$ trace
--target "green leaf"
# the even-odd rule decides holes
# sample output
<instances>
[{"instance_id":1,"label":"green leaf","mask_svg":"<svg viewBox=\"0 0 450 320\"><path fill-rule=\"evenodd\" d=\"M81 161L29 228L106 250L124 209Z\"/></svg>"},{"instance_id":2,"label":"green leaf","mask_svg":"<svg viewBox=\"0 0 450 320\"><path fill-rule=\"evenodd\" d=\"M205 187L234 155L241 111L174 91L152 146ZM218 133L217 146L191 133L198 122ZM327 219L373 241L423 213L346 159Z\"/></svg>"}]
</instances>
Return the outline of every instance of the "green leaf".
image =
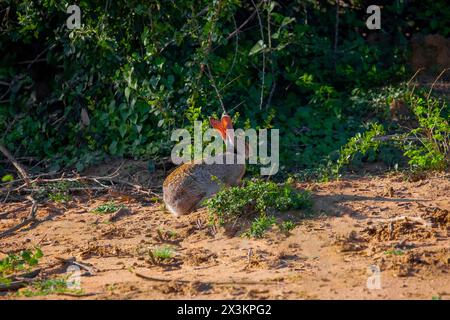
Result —
<instances>
[{"instance_id":1,"label":"green leaf","mask_svg":"<svg viewBox=\"0 0 450 320\"><path fill-rule=\"evenodd\" d=\"M117 141L113 141L110 145L109 148L109 152L113 155L115 155L117 152Z\"/></svg>"},{"instance_id":2,"label":"green leaf","mask_svg":"<svg viewBox=\"0 0 450 320\"><path fill-rule=\"evenodd\" d=\"M289 17L285 17L283 20L280 28L281 28L293 22L295 22L295 18Z\"/></svg>"},{"instance_id":3,"label":"green leaf","mask_svg":"<svg viewBox=\"0 0 450 320\"><path fill-rule=\"evenodd\" d=\"M252 48L249 53L249 56L255 55L256 54L262 51L262 50L266 48L266 46L263 41L264 40L259 40Z\"/></svg>"},{"instance_id":4,"label":"green leaf","mask_svg":"<svg viewBox=\"0 0 450 320\"><path fill-rule=\"evenodd\" d=\"M36 248L36 253L35 251L34 257L38 259L42 257L43 257L43 253L41 249L40 248Z\"/></svg>"},{"instance_id":5,"label":"green leaf","mask_svg":"<svg viewBox=\"0 0 450 320\"><path fill-rule=\"evenodd\" d=\"M125 135L127 131L127 125L124 123L122 123L119 127L119 132L122 138L124 138Z\"/></svg>"},{"instance_id":6,"label":"green leaf","mask_svg":"<svg viewBox=\"0 0 450 320\"><path fill-rule=\"evenodd\" d=\"M14 178L12 175L8 174L4 176L3 176L1 180L3 182L11 182L15 179Z\"/></svg>"}]
</instances>

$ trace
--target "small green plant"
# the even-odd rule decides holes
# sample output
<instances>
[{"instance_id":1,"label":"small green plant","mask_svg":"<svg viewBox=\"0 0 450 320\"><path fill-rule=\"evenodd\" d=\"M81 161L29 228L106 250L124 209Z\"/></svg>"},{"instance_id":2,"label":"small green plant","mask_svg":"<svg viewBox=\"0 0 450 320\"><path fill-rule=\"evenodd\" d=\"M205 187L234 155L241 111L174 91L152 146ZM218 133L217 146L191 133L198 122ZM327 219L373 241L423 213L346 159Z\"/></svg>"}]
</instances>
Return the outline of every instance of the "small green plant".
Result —
<instances>
[{"instance_id":1,"label":"small green plant","mask_svg":"<svg viewBox=\"0 0 450 320\"><path fill-rule=\"evenodd\" d=\"M18 292L18 295L28 297L44 296L52 294L56 294L69 293L75 295L80 295L84 292L80 289L71 289L68 284L67 280L63 278L58 278L56 279L49 279L41 281L36 281L26 288L23 289Z\"/></svg>"},{"instance_id":2,"label":"small green plant","mask_svg":"<svg viewBox=\"0 0 450 320\"><path fill-rule=\"evenodd\" d=\"M372 123L367 131L362 133L358 133L354 136L341 148L339 153L339 157L335 164L331 168L331 175L336 178L338 177L341 169L345 166L350 164L354 159L358 155L362 156L366 154L370 150L376 151L382 143L374 139L375 137L383 135L385 132L384 127L380 124L376 123Z\"/></svg>"},{"instance_id":3,"label":"small green plant","mask_svg":"<svg viewBox=\"0 0 450 320\"><path fill-rule=\"evenodd\" d=\"M435 295L437 296L432 296L432 300L442 300L442 297L439 295Z\"/></svg>"},{"instance_id":4,"label":"small green plant","mask_svg":"<svg viewBox=\"0 0 450 320\"><path fill-rule=\"evenodd\" d=\"M408 134L409 142L403 145L404 155L410 159L409 162L412 168L417 168L423 170L443 170L449 167L450 163L450 113L445 116L445 112L449 113L449 108L448 103L431 97L414 96L411 94L409 101L410 104L419 124L417 128L411 130Z\"/></svg>"},{"instance_id":5,"label":"small green plant","mask_svg":"<svg viewBox=\"0 0 450 320\"><path fill-rule=\"evenodd\" d=\"M38 264L41 257L43 257L43 253L40 248L35 248L35 250L24 250L17 254L9 254L4 258L0 260L0 282L8 282L7 277L13 274L18 271L27 271Z\"/></svg>"},{"instance_id":6,"label":"small green plant","mask_svg":"<svg viewBox=\"0 0 450 320\"><path fill-rule=\"evenodd\" d=\"M95 213L112 213L117 211L122 208L125 208L125 205L121 204L117 204L113 202L107 202L105 203L100 205L92 211Z\"/></svg>"},{"instance_id":7,"label":"small green plant","mask_svg":"<svg viewBox=\"0 0 450 320\"><path fill-rule=\"evenodd\" d=\"M293 230L296 226L296 225L293 221L289 220L285 220L287 221L284 221L280 224L279 225L280 230L285 233L288 233Z\"/></svg>"},{"instance_id":8,"label":"small green plant","mask_svg":"<svg viewBox=\"0 0 450 320\"><path fill-rule=\"evenodd\" d=\"M178 234L176 231L172 230L166 230L162 228L159 228L158 231L163 235L168 237L169 238L175 238L179 235Z\"/></svg>"},{"instance_id":9,"label":"small green plant","mask_svg":"<svg viewBox=\"0 0 450 320\"><path fill-rule=\"evenodd\" d=\"M56 202L67 202L71 200L72 198L70 194L62 192L52 192L48 194L49 201L50 200Z\"/></svg>"},{"instance_id":10,"label":"small green plant","mask_svg":"<svg viewBox=\"0 0 450 320\"><path fill-rule=\"evenodd\" d=\"M267 230L269 230L276 222L276 218L273 216L268 216L264 214L255 219L252 223L249 229L244 234L244 236L257 238L261 238Z\"/></svg>"},{"instance_id":11,"label":"small green plant","mask_svg":"<svg viewBox=\"0 0 450 320\"><path fill-rule=\"evenodd\" d=\"M166 233L166 235L170 238L176 238L178 235L179 234L175 231L171 230L167 230Z\"/></svg>"},{"instance_id":12,"label":"small green plant","mask_svg":"<svg viewBox=\"0 0 450 320\"><path fill-rule=\"evenodd\" d=\"M268 181L255 180L251 181L245 181L242 186L223 189L214 196L206 201L206 205L210 213L212 220L217 218L220 225L240 217L253 214L263 214L278 211L283 211L309 208L312 202L309 191L301 191L295 190L290 184L278 184Z\"/></svg>"},{"instance_id":13,"label":"small green plant","mask_svg":"<svg viewBox=\"0 0 450 320\"><path fill-rule=\"evenodd\" d=\"M277 184L274 182L259 180L250 180L244 182L242 186L223 189L214 196L206 201L206 205L210 214L210 223L217 222L222 225L232 222L239 218L257 216L246 234L256 237L260 237L262 233L275 223L275 219L273 215L277 212L281 212L289 210L304 209L311 207L312 202L309 191L298 191L290 184Z\"/></svg>"},{"instance_id":14,"label":"small green plant","mask_svg":"<svg viewBox=\"0 0 450 320\"><path fill-rule=\"evenodd\" d=\"M395 256L403 255L404 253L404 251L400 250L388 250L384 252L384 254L389 255L397 255Z\"/></svg>"},{"instance_id":15,"label":"small green plant","mask_svg":"<svg viewBox=\"0 0 450 320\"><path fill-rule=\"evenodd\" d=\"M1 182L5 183L7 182L11 182L15 179L14 178L12 175L8 174L6 175L4 175L1 180Z\"/></svg>"},{"instance_id":16,"label":"small green plant","mask_svg":"<svg viewBox=\"0 0 450 320\"><path fill-rule=\"evenodd\" d=\"M172 248L168 246L164 246L166 247L159 247L152 250L152 253L154 257L160 260L167 260L173 258L174 254L174 252Z\"/></svg>"}]
</instances>

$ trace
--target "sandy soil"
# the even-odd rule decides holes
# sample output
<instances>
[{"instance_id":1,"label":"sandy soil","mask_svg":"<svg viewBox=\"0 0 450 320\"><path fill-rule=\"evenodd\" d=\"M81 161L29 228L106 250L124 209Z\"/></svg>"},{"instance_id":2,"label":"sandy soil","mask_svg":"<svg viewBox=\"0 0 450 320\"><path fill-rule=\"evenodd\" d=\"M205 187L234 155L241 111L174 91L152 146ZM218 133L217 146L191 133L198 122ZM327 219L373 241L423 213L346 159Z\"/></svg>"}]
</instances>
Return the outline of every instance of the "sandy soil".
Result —
<instances>
[{"instance_id":1,"label":"sandy soil","mask_svg":"<svg viewBox=\"0 0 450 320\"><path fill-rule=\"evenodd\" d=\"M65 276L68 265L57 259L75 257L77 261L93 267L89 272L82 270L81 285L86 296L49 295L38 299L300 299L429 299L436 297L450 299L450 174L443 174L412 182L405 181L402 175L348 176L339 181L327 183L303 183L297 187L310 189L314 196L314 218L302 219L296 228L287 235L275 230L270 231L264 239L250 239L224 233L220 228L213 228L208 225L208 214L204 208L190 215L176 218L164 211L159 204L142 197L137 198L115 192L101 195L77 195L69 204L42 204L38 211L39 221L7 237L0 239L0 259L6 254L39 245L45 254L40 263L42 269L41 278ZM0 232L20 222L29 213L29 204L19 203L1 203L1 212L17 211L0 217ZM125 205L129 210L116 220L110 222L111 214L97 214L90 212L100 204L111 200ZM168 245L175 251L174 257L165 261L152 261L149 250ZM14 295L2 293L0 299L14 299ZM297 212L287 213L295 218Z\"/></svg>"}]
</instances>

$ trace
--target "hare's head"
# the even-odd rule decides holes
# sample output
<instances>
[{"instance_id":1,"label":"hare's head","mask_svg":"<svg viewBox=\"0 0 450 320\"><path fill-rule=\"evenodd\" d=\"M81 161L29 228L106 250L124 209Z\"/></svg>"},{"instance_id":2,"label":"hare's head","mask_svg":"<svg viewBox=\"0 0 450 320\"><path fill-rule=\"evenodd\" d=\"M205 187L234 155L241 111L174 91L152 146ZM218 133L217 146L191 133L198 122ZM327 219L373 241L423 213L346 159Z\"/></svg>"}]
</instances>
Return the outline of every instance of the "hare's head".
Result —
<instances>
[{"instance_id":1,"label":"hare's head","mask_svg":"<svg viewBox=\"0 0 450 320\"><path fill-rule=\"evenodd\" d=\"M235 141L235 135L233 127L232 120L230 116L225 113L221 118L221 120L218 120L210 116L210 123L213 128L217 130L227 146L227 150L233 150L237 154L241 154L236 146ZM239 146L239 142L244 143L245 147L244 154L247 159L251 153L253 154L249 144L245 141L245 137L238 136L236 138Z\"/></svg>"},{"instance_id":2,"label":"hare's head","mask_svg":"<svg viewBox=\"0 0 450 320\"><path fill-rule=\"evenodd\" d=\"M234 148L234 133L231 116L224 114L221 119L222 120L218 120L212 117L210 117L210 123L213 128L217 130L227 146L232 146L230 147Z\"/></svg>"}]
</instances>

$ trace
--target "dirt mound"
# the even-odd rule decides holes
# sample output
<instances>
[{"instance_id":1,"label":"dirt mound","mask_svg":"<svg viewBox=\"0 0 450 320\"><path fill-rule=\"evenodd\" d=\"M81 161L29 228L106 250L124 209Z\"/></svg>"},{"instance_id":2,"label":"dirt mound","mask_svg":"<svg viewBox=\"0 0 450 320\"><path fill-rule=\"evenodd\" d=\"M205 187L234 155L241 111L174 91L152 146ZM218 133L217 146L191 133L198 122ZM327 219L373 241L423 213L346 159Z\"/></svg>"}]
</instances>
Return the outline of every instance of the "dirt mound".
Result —
<instances>
[{"instance_id":1,"label":"dirt mound","mask_svg":"<svg viewBox=\"0 0 450 320\"><path fill-rule=\"evenodd\" d=\"M381 259L381 264L382 270L392 270L396 276L403 277L412 276L416 274L432 274L439 272L447 273L450 269L450 251L447 249L441 249L443 250L435 251L426 250L424 251L408 252L392 254Z\"/></svg>"},{"instance_id":2,"label":"dirt mound","mask_svg":"<svg viewBox=\"0 0 450 320\"><path fill-rule=\"evenodd\" d=\"M193 248L186 251L184 261L187 265L198 266L212 265L217 264L217 254L214 253L207 249L199 248Z\"/></svg>"},{"instance_id":3,"label":"dirt mound","mask_svg":"<svg viewBox=\"0 0 450 320\"><path fill-rule=\"evenodd\" d=\"M362 237L361 237L359 233L354 230L352 230L349 234L341 236L337 236L336 240L334 242L334 246L335 244L338 248L338 252L356 252L361 251L367 248L367 240Z\"/></svg>"},{"instance_id":4,"label":"dirt mound","mask_svg":"<svg viewBox=\"0 0 450 320\"><path fill-rule=\"evenodd\" d=\"M436 226L445 229L450 230L450 211L448 210L443 209L439 208L431 208L433 209L427 211L427 213L423 215L423 217L429 219L435 227Z\"/></svg>"},{"instance_id":5,"label":"dirt mound","mask_svg":"<svg viewBox=\"0 0 450 320\"><path fill-rule=\"evenodd\" d=\"M378 225L374 226L370 226L362 231L367 234L370 240L382 241L401 240L421 240L433 238L434 234L432 230L421 222L404 218L405 219L390 221L392 222L384 222Z\"/></svg>"}]
</instances>

